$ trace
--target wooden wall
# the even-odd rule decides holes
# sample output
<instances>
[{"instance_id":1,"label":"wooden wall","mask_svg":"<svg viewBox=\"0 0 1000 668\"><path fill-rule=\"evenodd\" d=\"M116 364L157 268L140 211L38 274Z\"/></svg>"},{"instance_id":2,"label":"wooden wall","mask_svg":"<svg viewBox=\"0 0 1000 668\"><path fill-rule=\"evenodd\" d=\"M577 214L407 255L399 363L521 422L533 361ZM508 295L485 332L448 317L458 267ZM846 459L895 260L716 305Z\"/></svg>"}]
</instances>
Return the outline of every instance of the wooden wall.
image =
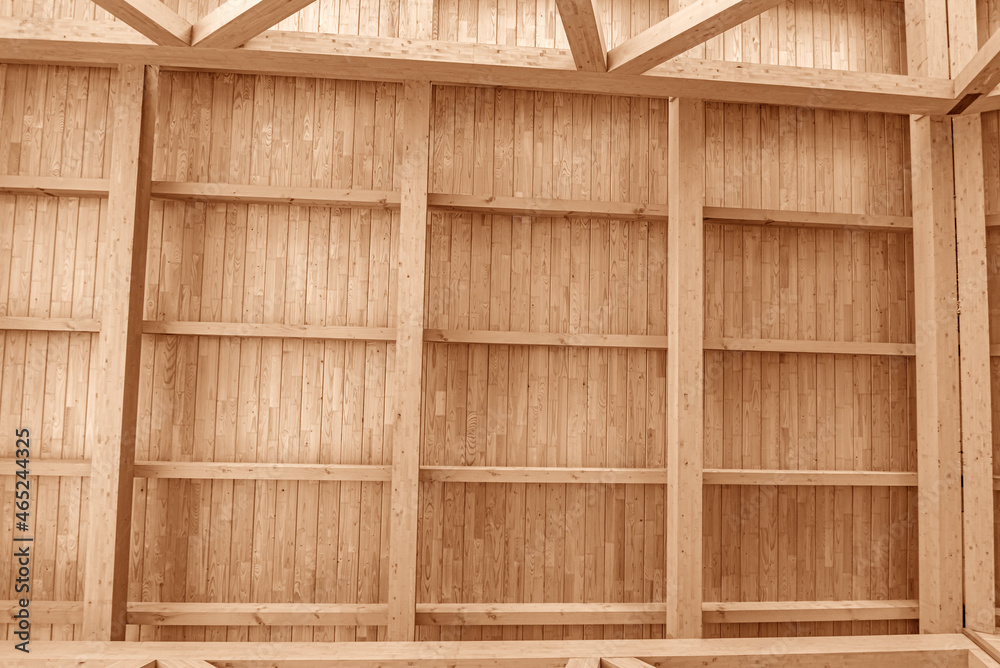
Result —
<instances>
[{"instance_id":1,"label":"wooden wall","mask_svg":"<svg viewBox=\"0 0 1000 668\"><path fill-rule=\"evenodd\" d=\"M394 344L378 342L146 334L143 345L137 460L161 462L389 464L394 432ZM130 601L386 602L389 486L378 482L137 479L134 496ZM382 210L155 200L151 208L146 320L388 327L395 323L398 214ZM425 343L422 466L663 467L666 425L666 354L663 350ZM664 601L664 488L660 485L420 483L418 603ZM663 222L532 218L436 212L428 217L426 320L428 329L666 335L666 226ZM398 190L400 91L396 85L282 78L164 72L153 180ZM439 87L433 98L431 192L666 203L667 104L662 100ZM706 351L705 459L708 468L915 471L914 364L907 357ZM915 491L899 488L707 486L705 490L705 601L916 599ZM706 337L913 343L913 250L908 232L706 225ZM739 208L909 215L908 125L901 117L712 103L706 105L707 205ZM0 256L3 315L95 317L93 280L103 199L1 197ZM5 174L102 177L107 153L108 71L2 66L0 143ZM0 418L5 428L37 423L44 457L84 460L91 334L5 333ZM39 548L47 555L36 600L78 601L87 483L79 478L45 478L39 484ZM377 627L143 627L130 630L131 637L197 640L375 640L385 632ZM420 627L424 639L658 637L662 626ZM706 626L710 636L912 632L913 621ZM0 581L10 588L10 557L0 557ZM12 478L5 477L1 504L10 511ZM52 636L70 638L74 628L61 625Z\"/></svg>"}]
</instances>

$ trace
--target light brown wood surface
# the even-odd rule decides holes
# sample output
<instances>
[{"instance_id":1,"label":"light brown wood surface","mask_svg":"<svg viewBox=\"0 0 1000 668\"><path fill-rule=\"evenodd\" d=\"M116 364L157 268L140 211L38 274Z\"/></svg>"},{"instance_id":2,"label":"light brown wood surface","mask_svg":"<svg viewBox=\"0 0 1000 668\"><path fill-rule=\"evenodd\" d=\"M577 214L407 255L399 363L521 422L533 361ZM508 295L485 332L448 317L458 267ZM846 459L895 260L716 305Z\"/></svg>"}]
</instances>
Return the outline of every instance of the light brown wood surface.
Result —
<instances>
[{"instance_id":1,"label":"light brown wood surface","mask_svg":"<svg viewBox=\"0 0 1000 668\"><path fill-rule=\"evenodd\" d=\"M597 73L602 48L618 49L683 10L686 3L598 2L574 19L558 11L581 2L322 0L292 12L261 2L276 25L239 49L159 47L84 0L0 3L0 52L73 65L0 65L0 433L31 426L36 539L34 639L78 642L96 624L85 610L102 565L129 588L115 595L131 641L293 648L326 641L499 641L517 665L566 665L565 649L596 640L611 650L585 656L655 658L628 642L683 635L785 644L793 636L858 636L804 647L801 665L821 665L839 650L855 654L849 665L917 665L924 650L945 666L984 660L910 636L876 650L864 637L955 629L961 604L977 606L977 628L995 629L995 513L969 514L997 501L991 426L1000 361L993 320L1000 314L1000 168L1000 118L908 121L903 112L944 114L956 100L939 54L918 66L922 46L905 34L905 2L782 2L639 77ZM115 169L117 83L110 70L80 65L146 59L190 71L162 71L152 158L145 293L133 316L143 331L135 350L136 462L130 496L129 544L117 563L85 556L102 523L120 519L97 481L106 463L107 366L100 348L118 325L99 277L114 267L108 240L122 188ZM955 48L986 44L998 13L991 4L953 3ZM13 517L17 459L11 438L0 446L0 510ZM163 5L190 25L226 13L218 0ZM415 132L410 115L413 78L425 79L426 122ZM12 592L17 569L8 549L0 559L0 584ZM737 645L686 645L690 664ZM518 655L517 640L541 640L548 657ZM947 306L961 329L928 325ZM392 662L428 656L415 646L397 647ZM237 16L238 42L264 24ZM423 136L425 175L408 160ZM225 654L181 654L176 659L225 661ZM342 656L376 664L375 649ZM948 239L948 198L960 223ZM943 149L944 126L954 127L954 148ZM0 543L16 535L9 523L0 525Z\"/></svg>"}]
</instances>

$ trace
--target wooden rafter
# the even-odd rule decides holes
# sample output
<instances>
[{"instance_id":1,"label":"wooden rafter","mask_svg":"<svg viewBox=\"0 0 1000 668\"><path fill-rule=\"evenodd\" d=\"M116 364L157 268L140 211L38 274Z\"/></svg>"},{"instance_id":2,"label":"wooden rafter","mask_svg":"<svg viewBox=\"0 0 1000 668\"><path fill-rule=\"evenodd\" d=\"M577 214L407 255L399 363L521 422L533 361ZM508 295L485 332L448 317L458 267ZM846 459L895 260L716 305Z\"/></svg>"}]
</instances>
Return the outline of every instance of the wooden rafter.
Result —
<instances>
[{"instance_id":1,"label":"wooden rafter","mask_svg":"<svg viewBox=\"0 0 1000 668\"><path fill-rule=\"evenodd\" d=\"M157 44L167 46L188 46L191 40L192 24L158 0L94 0L95 3L120 20Z\"/></svg>"},{"instance_id":2,"label":"wooden rafter","mask_svg":"<svg viewBox=\"0 0 1000 668\"><path fill-rule=\"evenodd\" d=\"M427 82L410 82L405 85L403 115L403 143L398 273L398 317L396 348L396 409L392 459L388 600L388 638L397 641L413 641L415 632L417 533L417 514L419 479L419 454L421 438L421 384L423 357L423 344L429 143L430 131L431 85Z\"/></svg>"},{"instance_id":3,"label":"wooden rafter","mask_svg":"<svg viewBox=\"0 0 1000 668\"><path fill-rule=\"evenodd\" d=\"M196 47L225 49L239 47L249 40L305 7L311 4L316 0L228 0L196 23L192 29L191 44Z\"/></svg>"},{"instance_id":4,"label":"wooden rafter","mask_svg":"<svg viewBox=\"0 0 1000 668\"><path fill-rule=\"evenodd\" d=\"M268 32L250 40L240 50L159 48L137 37L127 27L83 21L0 18L0 51L18 54L18 61L101 65L140 60L174 68L353 79L396 81L429 79L441 84L474 84L520 87L529 89L587 93L684 97L725 101L920 114L944 114L952 107L953 87L949 79L683 59L676 59L643 76L615 76L578 70L568 50L464 44L377 37L350 37L277 32Z\"/></svg>"},{"instance_id":5,"label":"wooden rafter","mask_svg":"<svg viewBox=\"0 0 1000 668\"><path fill-rule=\"evenodd\" d=\"M781 0L701 0L687 6L608 52L608 70L622 74L640 74L681 54L715 36L779 4Z\"/></svg>"},{"instance_id":6,"label":"wooden rafter","mask_svg":"<svg viewBox=\"0 0 1000 668\"><path fill-rule=\"evenodd\" d=\"M159 75L155 68L138 65L122 65L119 72L110 173L112 186L109 196L106 228L102 226L106 255L100 263L103 284L101 326L98 341L97 379L92 399L95 404L95 428L90 485L90 514L84 583L84 637L94 640L124 640L128 577L128 567L142 325L154 127Z\"/></svg>"},{"instance_id":7,"label":"wooden rafter","mask_svg":"<svg viewBox=\"0 0 1000 668\"><path fill-rule=\"evenodd\" d=\"M607 53L600 19L593 0L557 0L557 5L575 63L580 70L603 72L607 70Z\"/></svg>"}]
</instances>

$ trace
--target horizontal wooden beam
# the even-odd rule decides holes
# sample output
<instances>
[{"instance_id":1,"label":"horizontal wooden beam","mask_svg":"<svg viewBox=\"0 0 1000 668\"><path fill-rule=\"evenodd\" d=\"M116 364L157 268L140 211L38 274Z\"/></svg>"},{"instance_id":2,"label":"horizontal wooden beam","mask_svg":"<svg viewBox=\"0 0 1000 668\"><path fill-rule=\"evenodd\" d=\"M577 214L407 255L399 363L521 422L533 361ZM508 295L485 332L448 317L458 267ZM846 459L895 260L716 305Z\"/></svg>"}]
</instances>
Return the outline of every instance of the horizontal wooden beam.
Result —
<instances>
[{"instance_id":1,"label":"horizontal wooden beam","mask_svg":"<svg viewBox=\"0 0 1000 668\"><path fill-rule=\"evenodd\" d=\"M577 334L546 332L512 332L481 330L455 330L427 329L424 333L424 342L503 345L576 347L601 347L651 349L666 349L667 336L596 334Z\"/></svg>"},{"instance_id":2,"label":"horizontal wooden beam","mask_svg":"<svg viewBox=\"0 0 1000 668\"><path fill-rule=\"evenodd\" d=\"M400 195L397 191L212 183L158 181L152 184L153 199L243 204L265 204L345 208L399 209ZM507 196L429 193L428 206L431 210L543 218L638 220L666 222L668 218L667 205L647 202L619 202ZM704 218L706 223L764 225L873 231L912 231L912 217L733 207L704 207ZM107 197L108 180L59 177L0 176L0 193L78 197ZM1000 213L987 215L987 226L1000 226Z\"/></svg>"},{"instance_id":3,"label":"horizontal wooden beam","mask_svg":"<svg viewBox=\"0 0 1000 668\"><path fill-rule=\"evenodd\" d=\"M830 601L737 602L713 602L703 604L703 622L708 623L746 623L811 622L886 620L904 620L917 619L919 606L917 600L894 600L848 601Z\"/></svg>"},{"instance_id":4,"label":"horizontal wooden beam","mask_svg":"<svg viewBox=\"0 0 1000 668\"><path fill-rule=\"evenodd\" d=\"M706 223L734 223L819 228L828 228L865 231L901 231L912 232L913 224L912 217L862 214L781 210L732 207L706 207L702 210Z\"/></svg>"},{"instance_id":5,"label":"horizontal wooden beam","mask_svg":"<svg viewBox=\"0 0 1000 668\"><path fill-rule=\"evenodd\" d=\"M385 626L388 611L386 604L278 603L130 602L128 606L128 623L155 626ZM418 603L416 607L416 624L430 626L493 626L654 624L664 616L667 607L664 602L643 603ZM702 606L704 623L738 623L903 620L917 618L918 602L910 600L836 601L706 602ZM78 602L51 603L41 602L41 613L49 623L78 623L83 608ZM14 601L6 602L8 614L14 614Z\"/></svg>"},{"instance_id":6,"label":"horizontal wooden beam","mask_svg":"<svg viewBox=\"0 0 1000 668\"><path fill-rule=\"evenodd\" d=\"M64 197L107 197L109 192L109 179L66 177L5 175L0 175L0 194Z\"/></svg>"},{"instance_id":7,"label":"horizontal wooden beam","mask_svg":"<svg viewBox=\"0 0 1000 668\"><path fill-rule=\"evenodd\" d=\"M705 350L814 354L872 355L877 356L915 356L915 343L887 343L840 341L824 341L764 339L720 338L718 339L706 339L704 346Z\"/></svg>"},{"instance_id":8,"label":"horizontal wooden beam","mask_svg":"<svg viewBox=\"0 0 1000 668\"><path fill-rule=\"evenodd\" d=\"M389 643L377 642L340 643L322 642L128 642L32 641L31 666L66 666L82 655L95 662L149 657L204 660L214 664L237 665L243 668L280 668L309 665L394 668L408 666L471 668L501 665L516 668L564 668L568 659L601 656L638 656L646 660L686 668L708 664L716 668L730 668L774 662L779 651L781 665L803 668L836 665L863 666L876 665L880 668L911 668L922 665L933 665L937 668L966 668L970 652L979 648L961 633L887 636L825 637L751 638L680 640L570 640L519 642L491 641ZM0 649L0 665L17 668L24 655L7 642Z\"/></svg>"},{"instance_id":9,"label":"horizontal wooden beam","mask_svg":"<svg viewBox=\"0 0 1000 668\"><path fill-rule=\"evenodd\" d=\"M779 4L782 0L698 0L679 9L669 16L609 51L607 58L609 71L627 75L640 74L703 43L709 39L754 17Z\"/></svg>"},{"instance_id":10,"label":"horizontal wooden beam","mask_svg":"<svg viewBox=\"0 0 1000 668\"><path fill-rule=\"evenodd\" d=\"M128 605L127 619L130 624L161 626L370 626L385 625L389 608L384 604L322 604L300 603L217 603L133 602Z\"/></svg>"},{"instance_id":11,"label":"horizontal wooden beam","mask_svg":"<svg viewBox=\"0 0 1000 668\"><path fill-rule=\"evenodd\" d=\"M260 338L289 338L335 340L380 341L391 342L395 341L396 332L394 328L306 325L289 325L277 323L232 323L185 321L143 321L143 334L193 336Z\"/></svg>"},{"instance_id":12,"label":"horizontal wooden beam","mask_svg":"<svg viewBox=\"0 0 1000 668\"><path fill-rule=\"evenodd\" d=\"M425 342L472 344L577 347L599 347L653 349L667 349L667 336L661 335L575 334L548 332L515 332L484 330L455 330L427 329L424 335ZM704 350L817 354L868 355L884 356L914 356L916 345L908 343L896 343L762 339L721 338L705 340Z\"/></svg>"},{"instance_id":13,"label":"horizontal wooden beam","mask_svg":"<svg viewBox=\"0 0 1000 668\"><path fill-rule=\"evenodd\" d=\"M451 43L382 37L341 36L270 31L248 41L240 50L159 47L125 27L114 23L60 19L23 19L4 17L0 19L0 52L16 55L16 61L105 66L124 61L153 63L166 68L386 81L427 80L440 84L507 86L537 90L660 97L678 96L711 100L915 114L944 114L954 106L952 80L870 73L677 58L639 77L578 71L570 51L562 49Z\"/></svg>"},{"instance_id":14,"label":"horizontal wooden beam","mask_svg":"<svg viewBox=\"0 0 1000 668\"><path fill-rule=\"evenodd\" d=\"M154 199L250 204L283 204L300 206L399 209L399 192L371 190L236 184L153 181L151 194Z\"/></svg>"},{"instance_id":15,"label":"horizontal wooden beam","mask_svg":"<svg viewBox=\"0 0 1000 668\"><path fill-rule=\"evenodd\" d=\"M32 458L28 464L29 475L36 476L69 477L89 477L91 472L91 464L89 460L57 460ZM16 475L18 471L22 470L15 459L0 459L0 475Z\"/></svg>"},{"instance_id":16,"label":"horizontal wooden beam","mask_svg":"<svg viewBox=\"0 0 1000 668\"><path fill-rule=\"evenodd\" d=\"M484 467L462 466L423 466L420 472L420 480L426 482L497 483L522 484L666 484L666 473L664 469L530 467Z\"/></svg>"},{"instance_id":17,"label":"horizontal wooden beam","mask_svg":"<svg viewBox=\"0 0 1000 668\"><path fill-rule=\"evenodd\" d=\"M666 611L666 604L661 602L647 603L422 603L417 603L416 614L418 625L446 626L483 626L625 624L654 624L661 621Z\"/></svg>"},{"instance_id":18,"label":"horizontal wooden beam","mask_svg":"<svg viewBox=\"0 0 1000 668\"><path fill-rule=\"evenodd\" d=\"M14 331L95 333L100 332L100 321L91 319L58 318L42 317L26 317L0 316L0 330Z\"/></svg>"},{"instance_id":19,"label":"horizontal wooden beam","mask_svg":"<svg viewBox=\"0 0 1000 668\"><path fill-rule=\"evenodd\" d=\"M704 485L797 486L849 486L872 487L917 487L917 472L851 471L830 470L820 471L794 470L761 470L705 469L703 475Z\"/></svg>"},{"instance_id":20,"label":"horizontal wooden beam","mask_svg":"<svg viewBox=\"0 0 1000 668\"><path fill-rule=\"evenodd\" d=\"M32 599L30 603L30 620L32 624L74 625L82 623L83 609L83 603L79 601L51 601ZM0 623L8 624L17 623L13 616L20 608L18 600L2 600L0 604ZM32 641L32 650L36 641Z\"/></svg>"},{"instance_id":21,"label":"horizontal wooden beam","mask_svg":"<svg viewBox=\"0 0 1000 668\"><path fill-rule=\"evenodd\" d=\"M144 478L258 480L304 480L337 481L382 482L390 480L390 465L353 465L274 463L225 463L203 462L147 462L136 462L134 476Z\"/></svg>"},{"instance_id":22,"label":"horizontal wooden beam","mask_svg":"<svg viewBox=\"0 0 1000 668\"><path fill-rule=\"evenodd\" d=\"M379 482L389 481L391 469L388 465L200 462L163 462L141 461L135 463L135 478L146 478L210 480L214 479L356 481ZM476 466L422 466L419 480L428 482L523 484L666 484L666 470L658 468L480 467ZM857 471L757 470L749 469L705 469L704 480L705 485L911 487L916 486L916 472ZM52 460L34 459L30 465L30 475L64 477L86 477L90 475L90 463L86 460ZM15 459L0 459L0 475L14 475L18 469ZM1000 490L1000 477L996 477L994 486Z\"/></svg>"},{"instance_id":23,"label":"horizontal wooden beam","mask_svg":"<svg viewBox=\"0 0 1000 668\"><path fill-rule=\"evenodd\" d=\"M427 207L436 210L518 216L542 217L666 221L668 216L667 206L663 204L620 202L484 195L465 195L438 193L429 193Z\"/></svg>"}]
</instances>

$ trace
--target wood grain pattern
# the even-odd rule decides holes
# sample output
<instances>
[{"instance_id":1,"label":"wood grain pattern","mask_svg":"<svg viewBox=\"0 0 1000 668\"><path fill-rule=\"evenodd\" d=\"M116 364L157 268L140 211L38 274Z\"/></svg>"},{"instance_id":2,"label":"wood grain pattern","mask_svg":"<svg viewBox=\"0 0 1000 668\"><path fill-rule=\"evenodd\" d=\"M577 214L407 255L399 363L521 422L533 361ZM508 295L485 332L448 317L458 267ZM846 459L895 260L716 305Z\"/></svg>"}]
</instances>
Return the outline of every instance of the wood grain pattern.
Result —
<instances>
[{"instance_id":1,"label":"wood grain pattern","mask_svg":"<svg viewBox=\"0 0 1000 668\"><path fill-rule=\"evenodd\" d=\"M386 639L391 466L400 434L395 339L398 334L402 92L395 84L174 72L163 74L153 177L173 189L151 204L139 400L138 471L133 497L129 600L146 611L128 631L129 639L193 641L365 641ZM438 86L432 97L426 268L416 539L416 636L423 640L616 639L663 637L668 585L666 515L668 266L668 102L661 100ZM708 219L705 224L703 567L705 636L890 634L916 631L911 603L918 598L914 274L908 123L897 116L706 102L704 153ZM20 328L0 337L0 428L40 425L38 603L80 605L88 505L94 333L25 330L45 322L95 329L98 238L108 202L97 197L38 196L21 191L1 196L0 277L0 319ZM109 78L104 71L0 65L0 172L17 178L107 179ZM726 35L720 58L795 58L831 67L866 68L866 59L899 58L865 7L800 6L796 2ZM489 32L491 6L436 2L438 36L476 42ZM533 8L499 5L494 39L562 40L558 23L539 25ZM396 30L393 17L368 18L375 3L319 1L310 20L327 21L335 3L338 27L371 33ZM986 202L1000 214L997 120L984 119ZM600 12L616 41L657 17L617 3ZM218 606L241 605L233 624L207 624L204 616L156 617L171 605ZM40 637L74 640L78 618L61 613L34 627ZM991 307L1000 297L1000 234L987 235ZM13 478L2 475L0 508L12 513ZM796 20L796 29L774 36L773 14ZM11 584L12 562L0 557L0 584ZM847 47L831 35L837 25L849 27Z\"/></svg>"}]
</instances>

